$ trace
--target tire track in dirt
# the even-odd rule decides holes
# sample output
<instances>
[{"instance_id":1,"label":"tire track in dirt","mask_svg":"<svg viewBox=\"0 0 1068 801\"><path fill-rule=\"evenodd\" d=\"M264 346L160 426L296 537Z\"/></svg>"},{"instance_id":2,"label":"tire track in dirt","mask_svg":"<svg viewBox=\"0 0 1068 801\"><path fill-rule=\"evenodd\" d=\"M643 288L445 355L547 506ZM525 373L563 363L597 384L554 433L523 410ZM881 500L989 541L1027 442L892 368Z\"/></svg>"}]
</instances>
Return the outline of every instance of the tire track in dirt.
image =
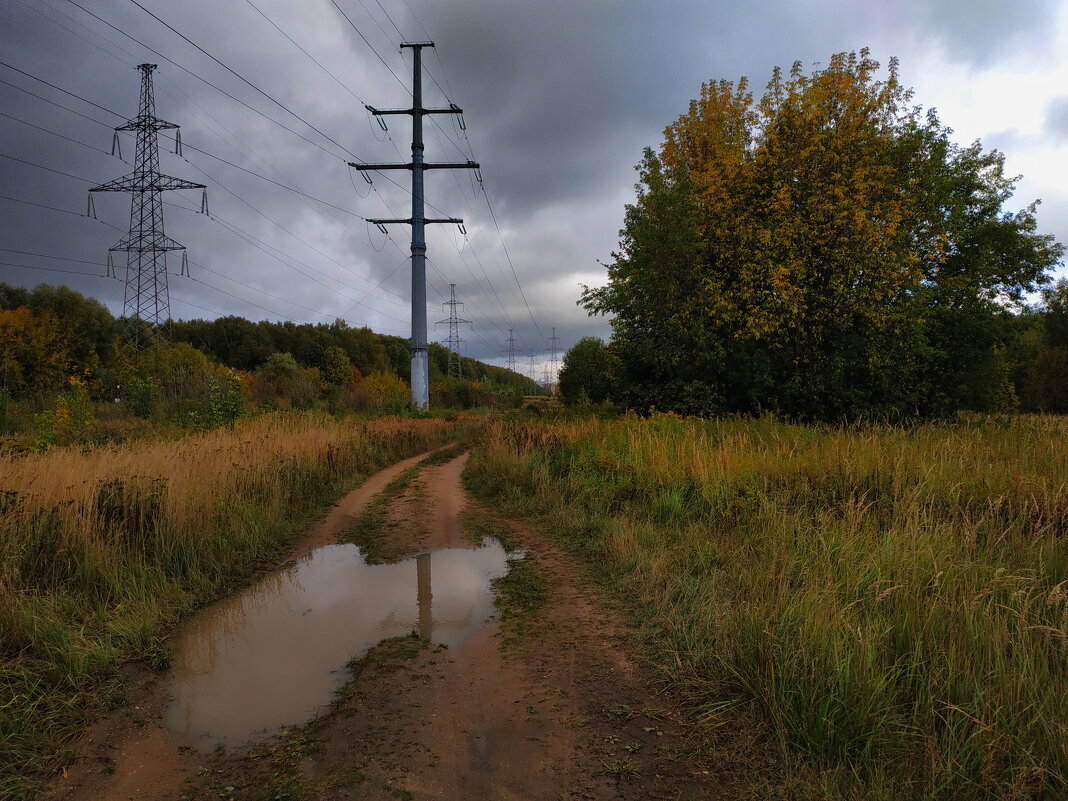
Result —
<instances>
[{"instance_id":1,"label":"tire track in dirt","mask_svg":"<svg viewBox=\"0 0 1068 801\"><path fill-rule=\"evenodd\" d=\"M312 799L491 799L503 801L545 801L591 799L690 799L718 797L711 772L695 769L689 757L688 726L671 702L655 693L624 646L622 628L583 592L576 569L557 549L531 531L509 524L507 539L523 548L547 584L548 600L537 614L520 620L495 618L459 649L444 649L424 640L393 641L360 661L341 701L332 712L295 735L296 748L283 743L257 757L253 769L226 759L223 777L210 786L262 786L264 769L291 776L291 788ZM474 547L462 526L467 499L461 481L466 455L442 465L426 468L394 505L387 530L391 548L408 556L450 547Z\"/></svg>"},{"instance_id":2,"label":"tire track in dirt","mask_svg":"<svg viewBox=\"0 0 1068 801\"><path fill-rule=\"evenodd\" d=\"M712 774L692 762L688 740L691 729L672 701L656 693L636 660L623 627L591 597L575 565L536 532L498 520L466 498L461 479L467 454L424 468L390 507L384 532L398 558L476 546L463 525L472 511L502 527L506 539L523 550L545 588L545 601L535 614L506 608L457 649L437 646L434 639L399 638L386 642L358 660L332 708L315 721L248 748L210 755L181 750L150 722L132 726L127 710L124 724L111 731L115 745L103 746L106 729L93 728L96 750L107 754L115 773L104 775L91 747L53 797L75 801L252 799L333 800L487 799L505 801L578 801L582 799L692 799L721 797ZM289 553L291 559L330 542L351 525L373 496L418 460L417 456L375 475L318 521ZM144 721L152 721L163 710L158 687L145 690L151 701L136 711Z\"/></svg>"}]
</instances>

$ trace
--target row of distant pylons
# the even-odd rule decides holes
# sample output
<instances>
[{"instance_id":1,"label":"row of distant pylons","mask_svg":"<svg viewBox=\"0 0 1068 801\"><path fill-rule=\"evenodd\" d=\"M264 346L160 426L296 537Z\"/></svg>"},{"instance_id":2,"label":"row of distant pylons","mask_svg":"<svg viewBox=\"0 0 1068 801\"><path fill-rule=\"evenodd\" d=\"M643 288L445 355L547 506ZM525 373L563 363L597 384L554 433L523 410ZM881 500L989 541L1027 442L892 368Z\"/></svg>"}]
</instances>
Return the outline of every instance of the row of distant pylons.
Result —
<instances>
[{"instance_id":1,"label":"row of distant pylons","mask_svg":"<svg viewBox=\"0 0 1068 801\"><path fill-rule=\"evenodd\" d=\"M458 379L462 378L461 347L466 340L461 337L461 325L473 325L472 321L462 317L464 303L456 299L456 283L450 283L450 298L442 303L443 311L447 309L447 317L434 324L448 326L448 334L444 342L448 351L447 375ZM549 343L549 360L544 366L540 383L550 390L555 382L559 361L559 346L560 338L555 334L557 328L553 327ZM507 348L504 352L507 358L506 367L513 372L519 372L518 365L520 355L517 345L520 341L515 336L515 330L510 328L506 342ZM538 383L535 364L535 352L532 347L529 351L530 364L528 374L531 381Z\"/></svg>"}]
</instances>

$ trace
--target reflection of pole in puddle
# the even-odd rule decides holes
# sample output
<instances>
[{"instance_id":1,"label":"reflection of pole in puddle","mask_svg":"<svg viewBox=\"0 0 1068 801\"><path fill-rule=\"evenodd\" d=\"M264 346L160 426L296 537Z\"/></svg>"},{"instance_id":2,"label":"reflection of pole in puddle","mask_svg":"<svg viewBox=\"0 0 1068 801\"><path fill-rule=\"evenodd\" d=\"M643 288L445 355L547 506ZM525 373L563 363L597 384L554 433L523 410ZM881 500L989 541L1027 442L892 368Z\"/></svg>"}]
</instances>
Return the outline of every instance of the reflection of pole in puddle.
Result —
<instances>
[{"instance_id":1,"label":"reflection of pole in puddle","mask_svg":"<svg viewBox=\"0 0 1068 801\"><path fill-rule=\"evenodd\" d=\"M426 640L431 640L433 631L432 600L431 575L431 554L423 554L416 557L417 577L418 626L420 636Z\"/></svg>"}]
</instances>

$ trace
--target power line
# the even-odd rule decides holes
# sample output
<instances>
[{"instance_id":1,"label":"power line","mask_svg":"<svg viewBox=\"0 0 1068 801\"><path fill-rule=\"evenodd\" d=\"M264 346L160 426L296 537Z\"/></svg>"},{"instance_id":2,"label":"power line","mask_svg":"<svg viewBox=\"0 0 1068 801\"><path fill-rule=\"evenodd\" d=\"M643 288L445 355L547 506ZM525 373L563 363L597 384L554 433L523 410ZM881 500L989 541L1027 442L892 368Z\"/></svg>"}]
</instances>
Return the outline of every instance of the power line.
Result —
<instances>
[{"instance_id":1,"label":"power line","mask_svg":"<svg viewBox=\"0 0 1068 801\"><path fill-rule=\"evenodd\" d=\"M0 195L0 199L46 209L49 210L78 216L84 219L95 219L83 213L31 201L19 198L4 195ZM121 231L122 229L106 221L100 220L95 220L100 223Z\"/></svg>"},{"instance_id":2,"label":"power line","mask_svg":"<svg viewBox=\"0 0 1068 801\"><path fill-rule=\"evenodd\" d=\"M330 0L331 3L337 10L349 25L353 29L390 73L411 97L412 92L403 81L389 65L377 50L338 4L335 0ZM131 0L132 3L137 0Z\"/></svg>"},{"instance_id":3,"label":"power line","mask_svg":"<svg viewBox=\"0 0 1068 801\"><path fill-rule=\"evenodd\" d=\"M72 270L67 270L59 268L54 268L36 265L30 265L4 261L0 261L0 266L6 266L26 269L30 269L69 274L80 275L88 277L103 278L108 277L97 273L90 273L82 271Z\"/></svg>"},{"instance_id":4,"label":"power line","mask_svg":"<svg viewBox=\"0 0 1068 801\"><path fill-rule=\"evenodd\" d=\"M89 121L111 130L112 126L68 107L58 102L37 94L15 84L0 79L0 83L56 106Z\"/></svg>"},{"instance_id":5,"label":"power line","mask_svg":"<svg viewBox=\"0 0 1068 801\"><path fill-rule=\"evenodd\" d=\"M87 183L94 183L94 181L65 172L58 170L33 162L3 153L0 153L0 158L4 158L47 171Z\"/></svg>"},{"instance_id":6,"label":"power line","mask_svg":"<svg viewBox=\"0 0 1068 801\"><path fill-rule=\"evenodd\" d=\"M97 147L41 126L35 124L0 111L0 116L4 117L27 126L93 150L109 155L107 151L102 148Z\"/></svg>"},{"instance_id":7,"label":"power line","mask_svg":"<svg viewBox=\"0 0 1068 801\"><path fill-rule=\"evenodd\" d=\"M190 260L190 264L200 269L223 278L245 288L308 311L323 317L330 317L334 315L311 308L282 297L275 295L252 285L242 282L197 262ZM101 262L76 258L10 248L0 248L2 252L31 256L66 262L86 264L103 267L110 266L105 262ZM232 294L201 279L199 282L203 284L244 302L253 303L247 299ZM274 314L282 314L262 307L258 307ZM280 315L288 319L292 319L290 315Z\"/></svg>"},{"instance_id":8,"label":"power line","mask_svg":"<svg viewBox=\"0 0 1068 801\"><path fill-rule=\"evenodd\" d=\"M184 41L263 96L343 151L356 159L356 157L342 145L308 121L230 67L152 12L139 3L138 0L128 0Z\"/></svg>"},{"instance_id":9,"label":"power line","mask_svg":"<svg viewBox=\"0 0 1068 801\"><path fill-rule=\"evenodd\" d=\"M186 144L182 148L200 153L215 160L298 195L365 221L363 216L325 200L251 170L196 146ZM111 127L106 124L68 108L57 102L31 92L13 84L7 84L30 95L69 111L105 127ZM74 93L52 84L48 83L49 86L77 99L95 106L117 117L122 118L121 114L94 103ZM90 148L98 149L91 145L47 129L40 129ZM10 117L25 124L39 127L18 118ZM28 73L22 73L35 80L40 80ZM1 112L1 116L10 116ZM106 150L101 150L107 155Z\"/></svg>"},{"instance_id":10,"label":"power line","mask_svg":"<svg viewBox=\"0 0 1068 801\"><path fill-rule=\"evenodd\" d=\"M493 222L499 237L508 263L530 318L538 334L544 342L545 339L535 319L516 271L509 252L487 192L483 188L483 194Z\"/></svg>"},{"instance_id":11,"label":"power line","mask_svg":"<svg viewBox=\"0 0 1068 801\"><path fill-rule=\"evenodd\" d=\"M8 68L16 72L64 93L74 96L86 103L111 114L115 113L98 104L68 92L49 82L37 77L1 60L0 65Z\"/></svg>"},{"instance_id":12,"label":"power line","mask_svg":"<svg viewBox=\"0 0 1068 801\"><path fill-rule=\"evenodd\" d=\"M201 82L224 95L240 105L315 147L334 158L341 158L338 154L331 151L320 144L287 126L279 121L259 110L174 60L170 58L81 5L75 0L66 0L70 3L117 32Z\"/></svg>"},{"instance_id":13,"label":"power line","mask_svg":"<svg viewBox=\"0 0 1068 801\"><path fill-rule=\"evenodd\" d=\"M226 221L217 215L209 215L209 218L218 223L224 227L230 226L229 230L251 244L253 244L253 242L249 240L254 240L259 243L252 246L254 246L271 256L284 265L320 284L330 291L351 302L353 299L347 296L312 276L305 273L294 266L265 249L266 244L251 235L244 232L237 226ZM0 153L0 157L7 158L34 167L59 174L69 178L91 184L95 181L57 170L19 158ZM294 234L280 224L268 217L250 204L247 204L252 208L273 223L277 225L284 231L308 246L315 250L328 259L330 258L316 249L304 240ZM368 305L362 299L357 301L356 300L357 305L363 305L375 313L406 324L408 321L377 309ZM75 213L54 207L49 207L16 198L10 198L6 196L1 196L5 199L9 199L18 202L22 202L31 205L41 206L66 213ZM331 280L336 280L324 273L322 273L309 265L287 254L283 254L289 258L316 272L320 272L325 277L331 278ZM169 205L173 205L177 208L180 208L187 211L198 211L195 209L190 209L186 207L175 204L166 204ZM223 187L225 189L240 200L247 203L247 202L227 188ZM340 267L340 263L336 262ZM363 298L367 298L366 294ZM397 295L398 299L401 296ZM377 290L379 287L375 287Z\"/></svg>"}]
</instances>

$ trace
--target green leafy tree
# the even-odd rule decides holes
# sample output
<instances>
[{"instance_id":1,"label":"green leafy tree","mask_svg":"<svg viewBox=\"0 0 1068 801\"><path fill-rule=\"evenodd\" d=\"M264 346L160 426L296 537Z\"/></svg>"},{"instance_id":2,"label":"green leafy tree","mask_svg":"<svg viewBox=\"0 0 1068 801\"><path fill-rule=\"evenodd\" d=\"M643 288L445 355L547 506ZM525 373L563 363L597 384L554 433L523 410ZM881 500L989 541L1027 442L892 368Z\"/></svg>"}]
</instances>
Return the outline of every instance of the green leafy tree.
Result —
<instances>
[{"instance_id":1,"label":"green leafy tree","mask_svg":"<svg viewBox=\"0 0 1068 801\"><path fill-rule=\"evenodd\" d=\"M233 370L224 367L209 383L206 413L206 419L211 426L218 426L227 425L232 427L243 411L244 405L240 380Z\"/></svg>"},{"instance_id":2,"label":"green leafy tree","mask_svg":"<svg viewBox=\"0 0 1068 801\"><path fill-rule=\"evenodd\" d=\"M660 153L645 152L636 203L628 207L619 251L609 266L609 285L584 292L582 302L591 313L613 314L612 350L620 357L620 396L630 406L696 413L772 410L799 417L832 418L942 411L963 406L1000 407L1005 401L1004 335L998 324L1006 303L1018 302L1061 257L1061 245L1037 232L1034 205L1014 214L1001 210L1016 183L1005 175L1002 154L955 145L932 111L924 115L898 80L896 61L880 81L879 64L865 52L834 55L827 68L806 76L799 63L786 75L776 69L763 97L755 100L745 81L708 83L686 113L667 129Z\"/></svg>"},{"instance_id":3,"label":"green leafy tree","mask_svg":"<svg viewBox=\"0 0 1068 801\"><path fill-rule=\"evenodd\" d=\"M321 373L323 381L332 392L340 392L350 385L353 381L352 365L348 355L341 347L333 346L325 349L322 360Z\"/></svg>"},{"instance_id":4,"label":"green leafy tree","mask_svg":"<svg viewBox=\"0 0 1068 801\"><path fill-rule=\"evenodd\" d=\"M68 337L59 320L50 313L35 314L27 307L0 311L0 386L15 398L54 392L60 389L69 376L72 363L68 346Z\"/></svg>"},{"instance_id":5,"label":"green leafy tree","mask_svg":"<svg viewBox=\"0 0 1068 801\"><path fill-rule=\"evenodd\" d=\"M256 372L259 397L263 400L276 403L281 400L283 404L302 409L311 408L320 395L320 371L316 368L305 369L300 366L291 353L272 353L266 361Z\"/></svg>"},{"instance_id":6,"label":"green leafy tree","mask_svg":"<svg viewBox=\"0 0 1068 801\"><path fill-rule=\"evenodd\" d=\"M579 403L581 399L589 402L600 403L608 400L612 392L615 368L615 361L602 339L595 337L583 337L565 353L559 376L559 390L566 403L571 404Z\"/></svg>"},{"instance_id":7,"label":"green leafy tree","mask_svg":"<svg viewBox=\"0 0 1068 801\"><path fill-rule=\"evenodd\" d=\"M158 398L158 387L155 379L150 376L143 376L130 378L126 383L125 390L124 403L129 412L138 417L149 419L154 415Z\"/></svg>"}]
</instances>

